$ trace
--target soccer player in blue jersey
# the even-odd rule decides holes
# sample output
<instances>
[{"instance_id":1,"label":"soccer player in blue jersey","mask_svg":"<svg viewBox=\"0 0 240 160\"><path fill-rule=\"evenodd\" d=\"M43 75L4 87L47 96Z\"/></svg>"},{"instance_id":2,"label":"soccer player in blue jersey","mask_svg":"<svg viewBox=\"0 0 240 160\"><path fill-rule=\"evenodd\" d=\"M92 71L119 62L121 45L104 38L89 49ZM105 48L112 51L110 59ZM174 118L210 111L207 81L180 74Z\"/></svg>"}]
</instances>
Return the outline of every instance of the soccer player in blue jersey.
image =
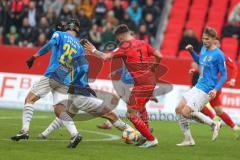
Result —
<instances>
[{"instance_id":1,"label":"soccer player in blue jersey","mask_svg":"<svg viewBox=\"0 0 240 160\"><path fill-rule=\"evenodd\" d=\"M216 39L217 35L216 31L212 28L207 27L204 31L202 38L203 46L201 50L200 55L198 55L194 52L192 47L186 47L186 49L190 51L194 61L198 63L200 67L200 76L196 85L190 90L184 94L182 99L178 105L176 109L176 114L180 116L179 123L181 128L184 133L185 139L180 143L176 146L192 146L196 144L193 139L189 128L189 124L187 119L194 119L212 126L213 132L212 140L215 140L217 138L220 127L220 122L215 122L204 115L200 112L207 102L215 97L217 92L223 85L227 78L227 74L225 62L225 58L223 53L215 44ZM220 79L218 76L220 72Z\"/></svg>"},{"instance_id":2,"label":"soccer player in blue jersey","mask_svg":"<svg viewBox=\"0 0 240 160\"><path fill-rule=\"evenodd\" d=\"M43 54L47 53L52 46L54 51L54 45L58 45L54 42L51 42L53 38L60 38L59 43L66 38L68 43L64 43L63 48L64 51L62 55L57 57L55 63L51 69L51 70L44 75L49 77L40 85L38 84L36 89L31 91L30 93L32 97L40 98L52 90L53 96L54 111L57 117L54 122L52 126L50 125L53 129L57 126L64 125L68 130L71 133L72 137L70 144L67 146L70 148L75 148L80 141L81 137L77 131L71 116L74 114L67 111L72 109L65 107L68 107L67 103L69 103L67 92L74 94L80 94L83 96L88 96L96 94L91 90L88 84L88 79L87 75L88 71L88 64L82 47L78 41L75 37L68 37L66 33L70 33L74 35L79 32L79 25L76 20L72 20L66 25L65 30L68 32L57 32L53 34L53 37L50 41L51 45L47 44L39 51L40 53L44 52ZM130 126L123 122L113 113L107 112L109 108L108 109L105 105L104 112L99 112L100 107L99 106L100 102L102 107L102 101L98 99L94 99L90 100L85 98L88 102L83 102L85 108L80 108L88 113L98 110L98 116L109 119L113 124L115 126L121 130L123 130ZM18 135L12 137L12 141L13 140L17 141L21 139L27 139L29 135L27 130L23 127L23 128ZM28 65L31 67L35 58L38 57L39 53L28 60ZM70 72L73 73L72 80L70 80L69 75ZM46 87L46 89L42 91L45 94L41 96L41 89ZM75 51L75 48L79 48L79 50ZM28 117L30 123L31 118L32 117ZM63 33L63 37L59 36ZM78 98L83 100L83 97ZM78 108L73 111L79 110ZM52 62L50 61L50 67ZM46 86L43 87L43 83ZM71 97L75 97L72 94ZM25 120L22 125L27 125L24 124ZM29 122L28 125L27 123L29 130ZM52 132L48 130L49 133ZM89 103L89 105L85 105ZM79 107L80 105L76 106Z\"/></svg>"},{"instance_id":3,"label":"soccer player in blue jersey","mask_svg":"<svg viewBox=\"0 0 240 160\"><path fill-rule=\"evenodd\" d=\"M67 93L67 87L63 84L59 85L58 81L59 82L63 81L68 82L68 79L60 79L67 76L63 75L68 70L71 65L71 60L76 57L80 56L84 54L84 50L76 36L80 29L80 25L78 21L74 20L70 20L66 25L66 32L56 31L52 36L49 42L44 45L40 50L27 61L27 65L31 68L36 58L43 55L52 50L52 53L49 65L44 75L38 82L34 84L30 91L25 100L25 105L23 111L23 123L21 131L16 135L10 138L13 140L18 141L21 139L29 139L29 128L30 122L32 118L34 108L33 107L34 102L43 97L51 91L53 95L53 105L55 105L54 109L61 108L56 106L62 99L67 99L67 95L63 93ZM75 126L73 121L71 121L71 117L67 114L61 111L61 115L56 116L61 116L69 120L63 120L63 125L67 128L71 135L73 140L79 141L80 137L78 132Z\"/></svg>"},{"instance_id":4,"label":"soccer player in blue jersey","mask_svg":"<svg viewBox=\"0 0 240 160\"><path fill-rule=\"evenodd\" d=\"M67 101L69 102L65 104L65 108L66 106L68 112L71 117L80 117L83 115L78 113L82 111L83 111L91 115L91 116L100 117L108 119L111 123L113 125L118 129L122 131L127 128L132 130L134 129L119 119L112 111L112 108L116 105L110 106L110 104L106 103L102 100L96 97L95 92L89 87L88 82L88 63L84 55L75 59L73 59L74 63L74 67L73 65L74 70L73 74L74 76L71 82L69 82L68 97ZM46 139L49 134L55 130L62 126L62 122L57 117L48 127L47 129L40 134L39 134L38 138L41 139ZM62 99L63 102L67 99Z\"/></svg>"}]
</instances>

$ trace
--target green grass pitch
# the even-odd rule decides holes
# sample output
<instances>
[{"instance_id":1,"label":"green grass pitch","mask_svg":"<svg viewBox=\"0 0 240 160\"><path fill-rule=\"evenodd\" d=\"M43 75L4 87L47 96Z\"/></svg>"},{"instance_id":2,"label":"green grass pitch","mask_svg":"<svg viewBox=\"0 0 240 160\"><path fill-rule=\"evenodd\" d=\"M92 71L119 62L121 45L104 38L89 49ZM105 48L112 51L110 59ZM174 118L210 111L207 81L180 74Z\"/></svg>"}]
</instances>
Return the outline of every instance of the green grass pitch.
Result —
<instances>
[{"instance_id":1,"label":"green grass pitch","mask_svg":"<svg viewBox=\"0 0 240 160\"><path fill-rule=\"evenodd\" d=\"M101 130L96 128L95 125L105 121L100 118L88 121L76 122L77 127L84 138L82 142L78 145L76 149L70 149L66 148L70 137L65 129L61 129L50 135L48 140L42 141L36 141L36 137L54 118L53 113L37 112L33 113L35 118L32 121L30 131L30 139L17 142L10 141L9 138L14 135L19 131L21 124L21 118L22 112L18 110L12 110L0 109L0 160L67 160L119 160L240 160L240 141L236 141L232 130L226 126L222 127L219 138L215 142L211 142L211 131L209 127L204 125L194 124L191 125L191 129L197 145L193 147L187 147L179 148L174 145L182 140L182 134L177 123L175 122L152 121L151 125L154 129L154 134L158 139L160 143L157 147L146 149L139 148L133 145L125 144L120 140L111 140L111 138L116 138L116 136L121 136L121 132L115 129L107 130Z\"/></svg>"}]
</instances>

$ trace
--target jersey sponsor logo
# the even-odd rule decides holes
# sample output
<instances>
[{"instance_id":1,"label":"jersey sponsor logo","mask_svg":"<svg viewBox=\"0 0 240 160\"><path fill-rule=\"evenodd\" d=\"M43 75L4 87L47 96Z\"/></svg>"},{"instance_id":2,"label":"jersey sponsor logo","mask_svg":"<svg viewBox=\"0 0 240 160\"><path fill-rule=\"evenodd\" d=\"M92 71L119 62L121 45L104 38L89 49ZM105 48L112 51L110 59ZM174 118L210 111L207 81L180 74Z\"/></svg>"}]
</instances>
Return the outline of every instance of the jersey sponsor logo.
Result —
<instances>
[{"instance_id":1,"label":"jersey sponsor logo","mask_svg":"<svg viewBox=\"0 0 240 160\"><path fill-rule=\"evenodd\" d=\"M207 57L207 61L210 62L212 60L212 56L208 56L210 57Z\"/></svg>"},{"instance_id":2,"label":"jersey sponsor logo","mask_svg":"<svg viewBox=\"0 0 240 160\"><path fill-rule=\"evenodd\" d=\"M58 38L59 36L59 34L58 33L54 33L52 37L53 38Z\"/></svg>"}]
</instances>

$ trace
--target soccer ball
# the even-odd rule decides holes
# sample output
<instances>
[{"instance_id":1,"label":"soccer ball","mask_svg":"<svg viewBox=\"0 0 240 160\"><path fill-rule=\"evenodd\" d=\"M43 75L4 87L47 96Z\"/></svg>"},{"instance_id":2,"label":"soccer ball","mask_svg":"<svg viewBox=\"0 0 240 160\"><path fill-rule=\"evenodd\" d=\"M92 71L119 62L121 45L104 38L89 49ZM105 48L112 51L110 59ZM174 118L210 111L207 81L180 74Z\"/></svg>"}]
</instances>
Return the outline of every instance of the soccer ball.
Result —
<instances>
[{"instance_id":1,"label":"soccer ball","mask_svg":"<svg viewBox=\"0 0 240 160\"><path fill-rule=\"evenodd\" d=\"M137 141L138 139L138 134L136 130L130 129L126 129L123 131L122 138L122 139L125 143L130 144L131 144Z\"/></svg>"}]
</instances>

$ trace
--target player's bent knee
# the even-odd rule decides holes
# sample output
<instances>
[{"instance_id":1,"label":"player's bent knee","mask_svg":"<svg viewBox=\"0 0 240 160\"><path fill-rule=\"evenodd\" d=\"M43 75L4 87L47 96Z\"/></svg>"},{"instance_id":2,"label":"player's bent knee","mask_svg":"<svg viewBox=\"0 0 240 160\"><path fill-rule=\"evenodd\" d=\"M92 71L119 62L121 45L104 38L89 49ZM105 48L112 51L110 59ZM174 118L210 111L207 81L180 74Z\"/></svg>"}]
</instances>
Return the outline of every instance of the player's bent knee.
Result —
<instances>
[{"instance_id":1,"label":"player's bent knee","mask_svg":"<svg viewBox=\"0 0 240 160\"><path fill-rule=\"evenodd\" d=\"M182 109L182 114L184 117L189 119L190 118L191 118L192 109L191 111L190 107L186 106Z\"/></svg>"},{"instance_id":2,"label":"player's bent knee","mask_svg":"<svg viewBox=\"0 0 240 160\"><path fill-rule=\"evenodd\" d=\"M181 108L179 107L178 106L175 110L176 115L177 114L181 114Z\"/></svg>"},{"instance_id":3,"label":"player's bent knee","mask_svg":"<svg viewBox=\"0 0 240 160\"><path fill-rule=\"evenodd\" d=\"M40 97L31 92L30 91L25 99L25 104L34 104L38 99L39 101Z\"/></svg>"},{"instance_id":4,"label":"player's bent knee","mask_svg":"<svg viewBox=\"0 0 240 160\"><path fill-rule=\"evenodd\" d=\"M182 114L182 111L184 107L186 104L185 100L181 100L181 101L178 105L175 110L176 114Z\"/></svg>"},{"instance_id":5,"label":"player's bent knee","mask_svg":"<svg viewBox=\"0 0 240 160\"><path fill-rule=\"evenodd\" d=\"M107 113L101 116L103 118L107 119L111 122L113 123L117 121L119 119L117 115L115 113L111 112Z\"/></svg>"},{"instance_id":6,"label":"player's bent knee","mask_svg":"<svg viewBox=\"0 0 240 160\"><path fill-rule=\"evenodd\" d=\"M216 113L218 116L222 115L223 111L221 107L214 107L214 109Z\"/></svg>"},{"instance_id":7,"label":"player's bent knee","mask_svg":"<svg viewBox=\"0 0 240 160\"><path fill-rule=\"evenodd\" d=\"M59 118L62 112L66 111L65 107L61 104L56 104L58 105L53 105L54 109L55 115Z\"/></svg>"},{"instance_id":8,"label":"player's bent knee","mask_svg":"<svg viewBox=\"0 0 240 160\"><path fill-rule=\"evenodd\" d=\"M128 108L127 111L127 116L130 120L131 116L133 116L137 115L137 110L130 108Z\"/></svg>"}]
</instances>

